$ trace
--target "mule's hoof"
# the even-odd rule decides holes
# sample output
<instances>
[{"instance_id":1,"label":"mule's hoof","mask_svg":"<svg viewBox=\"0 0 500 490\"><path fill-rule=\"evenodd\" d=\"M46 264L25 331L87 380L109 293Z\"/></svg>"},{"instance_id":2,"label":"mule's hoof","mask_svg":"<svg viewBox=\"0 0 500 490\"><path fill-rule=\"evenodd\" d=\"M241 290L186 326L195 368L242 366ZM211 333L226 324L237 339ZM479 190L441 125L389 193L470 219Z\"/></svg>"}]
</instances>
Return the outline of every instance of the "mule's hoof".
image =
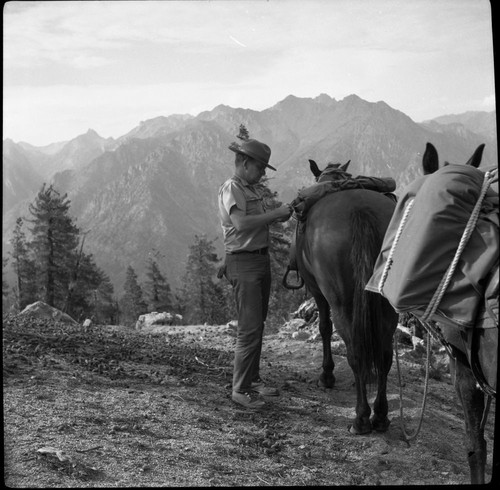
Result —
<instances>
[{"instance_id":1,"label":"mule's hoof","mask_svg":"<svg viewBox=\"0 0 500 490\"><path fill-rule=\"evenodd\" d=\"M389 428L391 421L387 418L383 420L376 420L374 419L371 421L372 429L378 432L386 432Z\"/></svg>"},{"instance_id":2,"label":"mule's hoof","mask_svg":"<svg viewBox=\"0 0 500 490\"><path fill-rule=\"evenodd\" d=\"M353 424L352 424L348 426L348 430L350 434L355 435L362 435L367 434L371 432L371 429L361 430L356 429Z\"/></svg>"},{"instance_id":3,"label":"mule's hoof","mask_svg":"<svg viewBox=\"0 0 500 490\"><path fill-rule=\"evenodd\" d=\"M330 379L329 377L325 382L325 379L322 377L319 378L317 382L317 386L321 388L328 389L333 389L335 384L335 378L333 375Z\"/></svg>"}]
</instances>

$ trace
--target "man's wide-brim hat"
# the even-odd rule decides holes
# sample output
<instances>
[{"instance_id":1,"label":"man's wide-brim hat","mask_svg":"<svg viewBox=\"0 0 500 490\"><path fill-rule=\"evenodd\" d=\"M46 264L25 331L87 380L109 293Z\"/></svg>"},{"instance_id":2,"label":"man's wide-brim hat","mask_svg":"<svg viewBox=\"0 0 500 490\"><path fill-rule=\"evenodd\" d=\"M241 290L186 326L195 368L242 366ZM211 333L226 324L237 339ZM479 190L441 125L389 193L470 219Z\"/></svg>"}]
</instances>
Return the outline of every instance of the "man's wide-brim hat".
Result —
<instances>
[{"instance_id":1,"label":"man's wide-brim hat","mask_svg":"<svg viewBox=\"0 0 500 490\"><path fill-rule=\"evenodd\" d=\"M271 155L271 150L269 146L254 139L248 139L240 144L233 142L229 147L229 149L236 153L239 153L248 156L253 159L265 165L276 172L276 169L268 163Z\"/></svg>"}]
</instances>

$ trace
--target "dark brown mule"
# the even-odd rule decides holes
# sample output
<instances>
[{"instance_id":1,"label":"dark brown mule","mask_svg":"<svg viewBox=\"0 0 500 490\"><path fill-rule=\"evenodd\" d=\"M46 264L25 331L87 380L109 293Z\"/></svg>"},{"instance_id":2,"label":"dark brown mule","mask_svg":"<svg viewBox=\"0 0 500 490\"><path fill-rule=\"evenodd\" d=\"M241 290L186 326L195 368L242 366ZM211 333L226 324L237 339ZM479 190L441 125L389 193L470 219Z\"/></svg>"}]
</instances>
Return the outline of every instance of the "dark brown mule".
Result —
<instances>
[{"instance_id":1,"label":"dark brown mule","mask_svg":"<svg viewBox=\"0 0 500 490\"><path fill-rule=\"evenodd\" d=\"M317 303L319 314L319 327L323 344L323 371L320 378L320 385L330 388L334 386L335 378L333 374L334 364L331 351L332 321L346 346L348 362L354 373L357 397L355 418L350 429L353 434L369 433L372 429L384 432L389 427L386 387L387 376L391 367L393 354L392 340L398 318L393 309L385 299L377 294L365 291L364 287L370 276L395 205L393 201L381 193L363 189L353 189L335 192L324 197L312 206L308 213L305 229L296 237L296 255L298 270ZM377 377L377 393L373 408L374 414L370 420L371 409L368 403L366 386ZM312 172L318 180L321 172L314 162L310 160ZM332 166L325 168L325 174Z\"/></svg>"},{"instance_id":2,"label":"dark brown mule","mask_svg":"<svg viewBox=\"0 0 500 490\"><path fill-rule=\"evenodd\" d=\"M465 426L465 443L470 468L471 484L481 484L485 482L486 444L482 419L485 412L485 395L477 383L483 385L486 392L492 394L490 388L496 391L498 344L498 323L495 328L483 328L475 327L475 336L472 346L472 351L469 355L477 366L474 370L482 379L477 379L469 362L467 352L459 330L452 327L441 326L446 341L450 344L452 352L450 356L450 370L457 394L463 409ZM433 173L439 169L438 153L432 144L428 143L423 158L424 175ZM466 164L478 168L481 161L484 145L480 145ZM494 272L497 276L498 282L498 268ZM496 290L496 297L498 297L498 290Z\"/></svg>"}]
</instances>

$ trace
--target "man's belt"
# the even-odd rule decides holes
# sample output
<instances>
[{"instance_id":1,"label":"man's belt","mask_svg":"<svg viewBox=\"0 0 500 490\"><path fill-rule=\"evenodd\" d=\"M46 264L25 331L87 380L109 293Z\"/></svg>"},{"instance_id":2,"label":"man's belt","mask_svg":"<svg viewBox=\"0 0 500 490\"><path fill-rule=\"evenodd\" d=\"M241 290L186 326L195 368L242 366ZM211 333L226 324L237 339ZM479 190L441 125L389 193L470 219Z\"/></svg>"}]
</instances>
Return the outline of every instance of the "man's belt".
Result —
<instances>
[{"instance_id":1,"label":"man's belt","mask_svg":"<svg viewBox=\"0 0 500 490\"><path fill-rule=\"evenodd\" d=\"M248 250L240 250L238 251L228 252L229 255L240 254L252 254L267 255L268 253L268 247L250 251Z\"/></svg>"}]
</instances>

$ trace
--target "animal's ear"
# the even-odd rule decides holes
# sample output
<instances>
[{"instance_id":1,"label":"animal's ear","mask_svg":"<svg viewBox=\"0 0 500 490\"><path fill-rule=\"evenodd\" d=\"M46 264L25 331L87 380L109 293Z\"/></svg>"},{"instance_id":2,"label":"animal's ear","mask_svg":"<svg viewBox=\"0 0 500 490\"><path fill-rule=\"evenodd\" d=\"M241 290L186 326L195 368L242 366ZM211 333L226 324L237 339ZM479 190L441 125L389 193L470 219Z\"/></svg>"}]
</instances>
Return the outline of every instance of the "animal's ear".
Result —
<instances>
[{"instance_id":1,"label":"animal's ear","mask_svg":"<svg viewBox=\"0 0 500 490\"><path fill-rule=\"evenodd\" d=\"M426 149L423 156L422 166L423 166L424 175L431 174L435 172L439 167L439 163L438 154L436 149L429 141L426 145Z\"/></svg>"},{"instance_id":2,"label":"animal's ear","mask_svg":"<svg viewBox=\"0 0 500 490\"><path fill-rule=\"evenodd\" d=\"M470 165L473 167L478 168L481 162L483 152L485 145L486 144L481 144L475 151L471 158L466 162L466 165Z\"/></svg>"},{"instance_id":3,"label":"animal's ear","mask_svg":"<svg viewBox=\"0 0 500 490\"><path fill-rule=\"evenodd\" d=\"M345 163L345 164L340 167L340 170L345 171L343 172L347 171L347 169L351 161L350 159L349 161Z\"/></svg>"},{"instance_id":4,"label":"animal's ear","mask_svg":"<svg viewBox=\"0 0 500 490\"><path fill-rule=\"evenodd\" d=\"M317 178L321 175L322 171L319 169L315 161L310 159L309 158L310 168L310 169L314 176Z\"/></svg>"}]
</instances>

